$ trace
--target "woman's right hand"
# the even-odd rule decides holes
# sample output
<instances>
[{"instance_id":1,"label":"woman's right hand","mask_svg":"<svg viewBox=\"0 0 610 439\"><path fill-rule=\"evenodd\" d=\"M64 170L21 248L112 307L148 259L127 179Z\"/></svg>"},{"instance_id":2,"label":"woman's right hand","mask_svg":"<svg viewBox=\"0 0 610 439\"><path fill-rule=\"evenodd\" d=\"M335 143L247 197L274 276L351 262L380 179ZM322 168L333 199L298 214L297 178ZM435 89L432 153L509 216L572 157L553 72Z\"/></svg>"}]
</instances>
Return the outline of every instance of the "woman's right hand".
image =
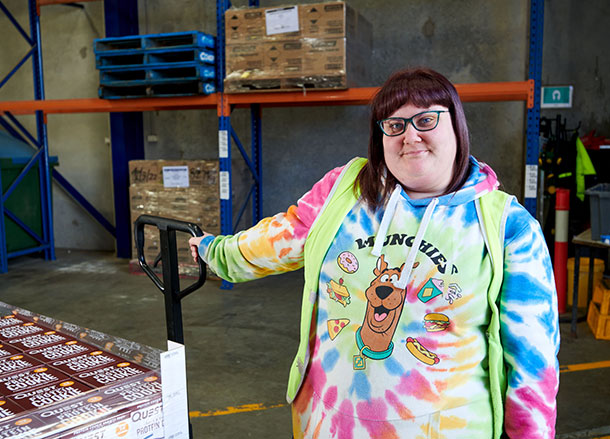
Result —
<instances>
[{"instance_id":1,"label":"woman's right hand","mask_svg":"<svg viewBox=\"0 0 610 439\"><path fill-rule=\"evenodd\" d=\"M198 262L199 255L198 251L199 245L204 238L208 236L212 236L211 234L204 232L203 231L203 235L198 237L192 237L189 239L189 243L191 251L192 256L196 264Z\"/></svg>"}]
</instances>

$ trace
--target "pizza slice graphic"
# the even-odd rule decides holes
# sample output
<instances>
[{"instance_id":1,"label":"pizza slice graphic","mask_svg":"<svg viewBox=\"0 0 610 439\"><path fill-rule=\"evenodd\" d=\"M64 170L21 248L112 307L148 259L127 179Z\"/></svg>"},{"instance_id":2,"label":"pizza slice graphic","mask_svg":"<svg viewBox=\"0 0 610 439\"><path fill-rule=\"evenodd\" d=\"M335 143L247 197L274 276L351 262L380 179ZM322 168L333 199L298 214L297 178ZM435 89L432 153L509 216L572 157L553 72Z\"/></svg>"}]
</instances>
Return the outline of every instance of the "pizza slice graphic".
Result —
<instances>
[{"instance_id":1,"label":"pizza slice graphic","mask_svg":"<svg viewBox=\"0 0 610 439\"><path fill-rule=\"evenodd\" d=\"M327 321L328 332L331 339L333 341L342 330L351 321L348 319L332 319Z\"/></svg>"}]
</instances>

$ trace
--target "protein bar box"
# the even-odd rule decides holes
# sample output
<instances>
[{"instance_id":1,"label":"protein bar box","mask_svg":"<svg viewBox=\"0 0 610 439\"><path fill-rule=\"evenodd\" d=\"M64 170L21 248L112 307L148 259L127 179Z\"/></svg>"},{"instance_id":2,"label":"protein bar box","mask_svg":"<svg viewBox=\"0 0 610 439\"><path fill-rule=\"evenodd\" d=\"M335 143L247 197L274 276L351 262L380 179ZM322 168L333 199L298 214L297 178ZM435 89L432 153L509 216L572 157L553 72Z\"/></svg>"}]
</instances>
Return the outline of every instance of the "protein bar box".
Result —
<instances>
[{"instance_id":1,"label":"protein bar box","mask_svg":"<svg viewBox=\"0 0 610 439\"><path fill-rule=\"evenodd\" d=\"M141 439L164 436L164 402L162 397L164 390L161 380L161 351L157 349L38 314L0 302L0 438L43 439L117 437L123 439ZM177 394L172 387L171 394Z\"/></svg>"}]
</instances>

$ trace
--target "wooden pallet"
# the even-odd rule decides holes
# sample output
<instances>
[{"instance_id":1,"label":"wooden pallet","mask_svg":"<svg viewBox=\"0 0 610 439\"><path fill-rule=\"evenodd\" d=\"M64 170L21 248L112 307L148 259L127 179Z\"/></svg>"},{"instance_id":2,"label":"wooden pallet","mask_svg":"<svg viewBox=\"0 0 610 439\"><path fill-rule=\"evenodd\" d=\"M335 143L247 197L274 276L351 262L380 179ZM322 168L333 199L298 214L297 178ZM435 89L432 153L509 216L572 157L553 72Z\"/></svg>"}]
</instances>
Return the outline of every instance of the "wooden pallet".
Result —
<instances>
[{"instance_id":1,"label":"wooden pallet","mask_svg":"<svg viewBox=\"0 0 610 439\"><path fill-rule=\"evenodd\" d=\"M300 91L309 89L313 90L326 89L348 89L345 75L320 75L318 76L304 76L292 77L270 78L229 78L224 81L225 92L230 93L241 93L261 91L261 92L284 91Z\"/></svg>"}]
</instances>

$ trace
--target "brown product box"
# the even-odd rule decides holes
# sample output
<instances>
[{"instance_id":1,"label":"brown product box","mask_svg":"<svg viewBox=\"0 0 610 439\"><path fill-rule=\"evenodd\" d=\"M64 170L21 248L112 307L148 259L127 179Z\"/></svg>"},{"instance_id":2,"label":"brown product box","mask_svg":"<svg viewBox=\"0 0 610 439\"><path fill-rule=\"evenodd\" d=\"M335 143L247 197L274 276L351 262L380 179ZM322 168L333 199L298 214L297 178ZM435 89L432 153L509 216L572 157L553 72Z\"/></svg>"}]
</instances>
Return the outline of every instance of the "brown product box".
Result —
<instances>
[{"instance_id":1,"label":"brown product box","mask_svg":"<svg viewBox=\"0 0 610 439\"><path fill-rule=\"evenodd\" d=\"M55 429L64 431L75 426L81 426L93 421L97 420L118 410L119 409L108 402L106 398L97 393L93 392L61 403L48 409L37 412L37 416L47 425L54 426ZM64 437L63 433L52 437Z\"/></svg>"},{"instance_id":2,"label":"brown product box","mask_svg":"<svg viewBox=\"0 0 610 439\"><path fill-rule=\"evenodd\" d=\"M2 328L19 324L21 324L31 321L21 316L16 316L12 314L7 314L9 315L2 316L0 319L0 328Z\"/></svg>"},{"instance_id":3,"label":"brown product box","mask_svg":"<svg viewBox=\"0 0 610 439\"><path fill-rule=\"evenodd\" d=\"M74 375L74 377L94 387L101 387L143 374L150 372L150 370L131 362L126 361L116 364L112 364L108 366L101 368L83 372Z\"/></svg>"},{"instance_id":4,"label":"brown product box","mask_svg":"<svg viewBox=\"0 0 610 439\"><path fill-rule=\"evenodd\" d=\"M7 343L0 343L0 358L4 357L11 356L21 353L21 351L13 346Z\"/></svg>"},{"instance_id":5,"label":"brown product box","mask_svg":"<svg viewBox=\"0 0 610 439\"><path fill-rule=\"evenodd\" d=\"M21 412L25 411L25 409L11 400L3 398L0 398L0 419L8 417L13 416Z\"/></svg>"},{"instance_id":6,"label":"brown product box","mask_svg":"<svg viewBox=\"0 0 610 439\"><path fill-rule=\"evenodd\" d=\"M19 349L26 350L55 344L70 341L75 339L69 336L53 330L47 330L43 332L16 338L10 340L10 345L11 345Z\"/></svg>"},{"instance_id":7,"label":"brown product box","mask_svg":"<svg viewBox=\"0 0 610 439\"><path fill-rule=\"evenodd\" d=\"M187 160L179 161L157 160L137 160L129 162L130 176L130 198L132 229L133 234L133 224L140 215L145 214L180 220L197 224L205 231L215 234L220 233L220 205L218 177L219 173L219 160ZM144 255L148 264L151 265L160 252L159 232L155 227L146 225L144 229ZM190 236L186 233L177 233L178 262L187 265L194 265L190 253L188 242ZM168 183L163 177L163 170L173 169L183 169L182 180L176 179L180 182L186 182L184 167L188 168L188 186L178 187L167 187ZM134 241L132 248L132 258L138 258Z\"/></svg>"},{"instance_id":8,"label":"brown product box","mask_svg":"<svg viewBox=\"0 0 610 439\"><path fill-rule=\"evenodd\" d=\"M342 1L331 2L256 8L230 8L225 13L225 21L226 43L228 44L257 41L267 42L277 40L297 40L301 38L338 37L345 37L347 26L356 24L357 19L363 20L354 10ZM274 34L267 26L267 14L296 12L298 16L298 29Z\"/></svg>"},{"instance_id":9,"label":"brown product box","mask_svg":"<svg viewBox=\"0 0 610 439\"><path fill-rule=\"evenodd\" d=\"M31 438L38 434L37 431L45 426L45 423L37 417L29 414L16 417L8 417L0 421L0 439L23 437Z\"/></svg>"},{"instance_id":10,"label":"brown product box","mask_svg":"<svg viewBox=\"0 0 610 439\"><path fill-rule=\"evenodd\" d=\"M38 325L32 322L27 322L21 324L0 328L0 340L8 341L11 340L38 333L42 333L49 330L48 328Z\"/></svg>"},{"instance_id":11,"label":"brown product box","mask_svg":"<svg viewBox=\"0 0 610 439\"><path fill-rule=\"evenodd\" d=\"M369 85L369 71L366 60L370 58L372 50L372 27L368 21L343 2L330 2L298 6L300 32L278 34L270 36L265 35L266 30L248 36L247 30L254 27L250 25L240 27L239 23L246 22L253 24L257 20L245 18L247 12L252 16L256 10L262 10L262 18L258 22L265 26L264 12L275 8L241 9L229 9L224 17L228 26L231 21L237 30L233 38L227 38L225 91L233 92L316 89L343 89L354 86Z\"/></svg>"},{"instance_id":12,"label":"brown product box","mask_svg":"<svg viewBox=\"0 0 610 439\"><path fill-rule=\"evenodd\" d=\"M96 350L97 348L79 341L77 340L70 340L65 342L45 347L37 348L26 351L28 355L41 361L45 362L57 360L62 358L66 358Z\"/></svg>"},{"instance_id":13,"label":"brown product box","mask_svg":"<svg viewBox=\"0 0 610 439\"><path fill-rule=\"evenodd\" d=\"M49 384L55 382L70 379L67 375L59 371L49 367L42 367L24 370L13 374L0 376L0 395L8 396L25 390Z\"/></svg>"},{"instance_id":14,"label":"brown product box","mask_svg":"<svg viewBox=\"0 0 610 439\"><path fill-rule=\"evenodd\" d=\"M91 387L72 379L69 379L11 395L7 398L27 410L43 407L61 401L80 395L91 390Z\"/></svg>"},{"instance_id":15,"label":"brown product box","mask_svg":"<svg viewBox=\"0 0 610 439\"><path fill-rule=\"evenodd\" d=\"M110 397L113 402L115 401L122 405L151 397L155 395L160 395L162 391L161 379L156 375L149 375L138 379L125 382L125 383L116 385L108 386L100 389L101 394Z\"/></svg>"},{"instance_id":16,"label":"brown product box","mask_svg":"<svg viewBox=\"0 0 610 439\"><path fill-rule=\"evenodd\" d=\"M0 359L0 375L12 374L19 371L31 368L35 368L43 366L43 363L38 360L28 356L28 355L21 353L10 357L4 357Z\"/></svg>"},{"instance_id":17,"label":"brown product box","mask_svg":"<svg viewBox=\"0 0 610 439\"><path fill-rule=\"evenodd\" d=\"M67 358L58 359L49 363L49 365L71 376L86 371L100 368L111 364L123 362L121 358L106 352L100 350L96 350L90 352Z\"/></svg>"}]
</instances>

